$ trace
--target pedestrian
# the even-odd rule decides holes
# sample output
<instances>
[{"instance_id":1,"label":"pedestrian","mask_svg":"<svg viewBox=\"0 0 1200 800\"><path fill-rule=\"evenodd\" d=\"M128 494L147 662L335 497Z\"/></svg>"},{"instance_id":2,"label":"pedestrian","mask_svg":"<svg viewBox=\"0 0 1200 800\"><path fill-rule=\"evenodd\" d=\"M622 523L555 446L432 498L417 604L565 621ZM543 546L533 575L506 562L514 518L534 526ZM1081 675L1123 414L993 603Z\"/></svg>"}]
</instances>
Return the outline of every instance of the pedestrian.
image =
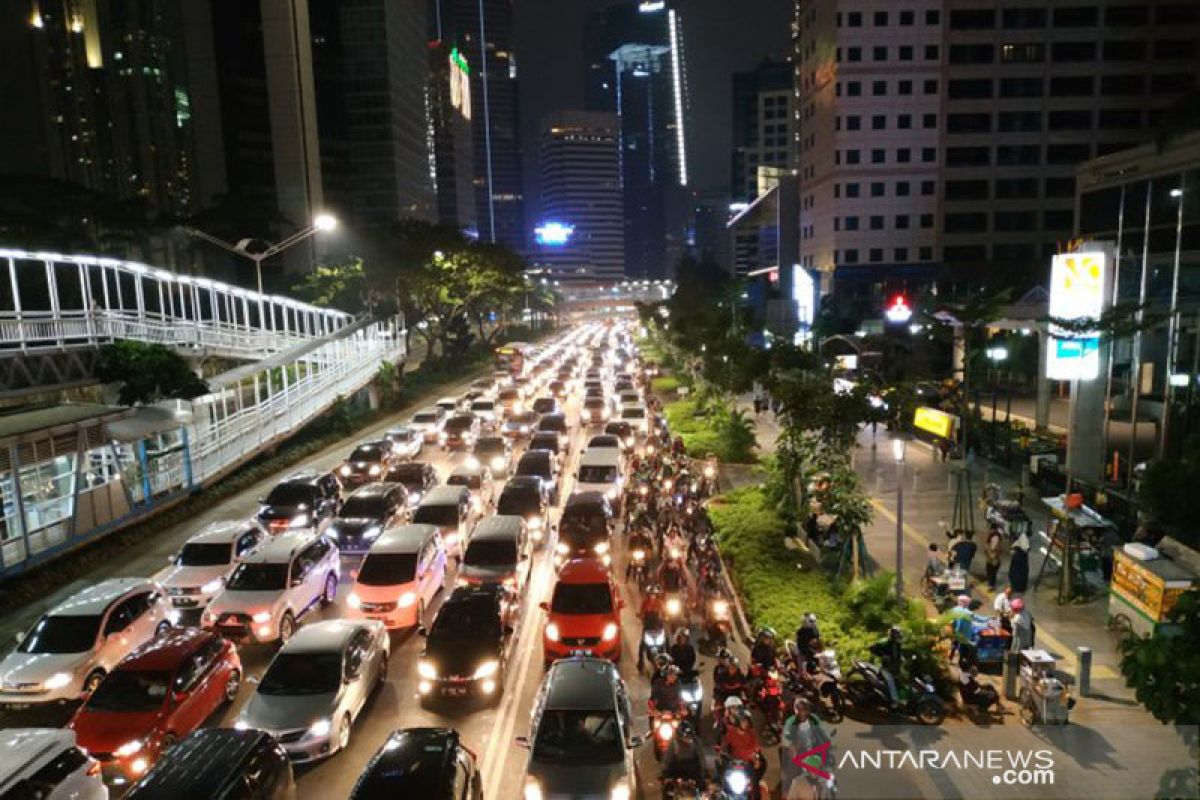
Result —
<instances>
[{"instance_id":1,"label":"pedestrian","mask_svg":"<svg viewBox=\"0 0 1200 800\"><path fill-rule=\"evenodd\" d=\"M1030 545L1028 535L1023 531L1012 545L1012 550L1008 572L1008 580L1015 593L1022 594L1027 590L1029 574L1029 558L1028 553Z\"/></svg>"},{"instance_id":2,"label":"pedestrian","mask_svg":"<svg viewBox=\"0 0 1200 800\"><path fill-rule=\"evenodd\" d=\"M767 407L767 403L765 390L761 383L756 381L753 385L753 405L756 416L761 414Z\"/></svg>"},{"instance_id":3,"label":"pedestrian","mask_svg":"<svg viewBox=\"0 0 1200 800\"><path fill-rule=\"evenodd\" d=\"M957 538L950 547L952 561L965 572L969 573L971 564L977 551L977 546L973 540L973 531L959 531Z\"/></svg>"},{"instance_id":4,"label":"pedestrian","mask_svg":"<svg viewBox=\"0 0 1200 800\"><path fill-rule=\"evenodd\" d=\"M1012 651L1017 652L1033 648L1035 644L1036 628L1032 614L1026 607L1023 598L1015 598L1011 603L1013 614L1012 622L1013 630Z\"/></svg>"},{"instance_id":5,"label":"pedestrian","mask_svg":"<svg viewBox=\"0 0 1200 800\"><path fill-rule=\"evenodd\" d=\"M949 457L951 446L950 440L946 438L941 438L938 443L938 447L941 461L946 462Z\"/></svg>"},{"instance_id":6,"label":"pedestrian","mask_svg":"<svg viewBox=\"0 0 1200 800\"><path fill-rule=\"evenodd\" d=\"M986 573L989 591L995 592L996 588L998 572L1000 567L1003 551L1003 537L999 529L993 526L990 530L985 545Z\"/></svg>"},{"instance_id":7,"label":"pedestrian","mask_svg":"<svg viewBox=\"0 0 1200 800\"><path fill-rule=\"evenodd\" d=\"M993 601L993 609L999 620L1001 628L1012 634L1012 622L1011 624L1012 611L1013 589L1011 584L1006 583L1001 592L997 594Z\"/></svg>"}]
</instances>

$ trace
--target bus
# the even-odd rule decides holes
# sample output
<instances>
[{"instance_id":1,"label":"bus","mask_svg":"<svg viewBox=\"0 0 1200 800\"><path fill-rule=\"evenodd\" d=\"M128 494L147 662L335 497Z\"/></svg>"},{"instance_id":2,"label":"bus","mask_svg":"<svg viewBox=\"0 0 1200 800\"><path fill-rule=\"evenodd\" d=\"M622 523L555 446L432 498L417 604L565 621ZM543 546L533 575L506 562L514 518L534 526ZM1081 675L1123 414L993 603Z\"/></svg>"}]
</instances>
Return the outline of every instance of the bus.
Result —
<instances>
[{"instance_id":1,"label":"bus","mask_svg":"<svg viewBox=\"0 0 1200 800\"><path fill-rule=\"evenodd\" d=\"M513 342L497 347L494 352L494 363L497 370L506 371L515 376L520 375L524 372L526 361L534 345L521 342Z\"/></svg>"}]
</instances>

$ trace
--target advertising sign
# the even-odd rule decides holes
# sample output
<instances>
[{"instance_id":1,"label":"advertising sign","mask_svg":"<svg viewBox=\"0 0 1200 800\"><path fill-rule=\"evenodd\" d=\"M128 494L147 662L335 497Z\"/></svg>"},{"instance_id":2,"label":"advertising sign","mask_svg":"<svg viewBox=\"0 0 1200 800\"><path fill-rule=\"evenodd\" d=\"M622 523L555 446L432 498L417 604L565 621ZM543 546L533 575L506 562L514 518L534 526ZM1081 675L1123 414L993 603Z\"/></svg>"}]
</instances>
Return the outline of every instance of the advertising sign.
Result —
<instances>
[{"instance_id":1,"label":"advertising sign","mask_svg":"<svg viewBox=\"0 0 1200 800\"><path fill-rule=\"evenodd\" d=\"M1053 257L1051 275L1049 313L1051 318L1063 320L1095 319L1100 317L1105 306L1107 259L1107 253L1099 251L1058 254ZM1094 380L1100 373L1099 334L1075 333L1068 335L1059 327L1052 324L1049 329L1050 339L1047 357L1047 377L1058 380Z\"/></svg>"},{"instance_id":2,"label":"advertising sign","mask_svg":"<svg viewBox=\"0 0 1200 800\"><path fill-rule=\"evenodd\" d=\"M914 427L918 429L944 439L949 439L953 437L958 417L933 408L921 406L915 409L914 418Z\"/></svg>"},{"instance_id":3,"label":"advertising sign","mask_svg":"<svg viewBox=\"0 0 1200 800\"><path fill-rule=\"evenodd\" d=\"M459 110L465 119L471 119L471 96L469 76L470 72L467 60L458 49L454 48L451 52L449 58L450 65L449 74L451 106Z\"/></svg>"}]
</instances>

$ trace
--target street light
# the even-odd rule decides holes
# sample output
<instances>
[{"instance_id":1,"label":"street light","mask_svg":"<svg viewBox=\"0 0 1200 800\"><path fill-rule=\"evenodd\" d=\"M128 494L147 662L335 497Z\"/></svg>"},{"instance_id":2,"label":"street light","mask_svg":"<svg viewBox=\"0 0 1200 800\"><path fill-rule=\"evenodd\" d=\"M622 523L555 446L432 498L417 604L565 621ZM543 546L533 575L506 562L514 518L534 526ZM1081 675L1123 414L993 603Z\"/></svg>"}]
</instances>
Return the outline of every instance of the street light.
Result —
<instances>
[{"instance_id":1,"label":"street light","mask_svg":"<svg viewBox=\"0 0 1200 800\"><path fill-rule=\"evenodd\" d=\"M897 466L896 471L897 489L896 530L896 578L895 583L897 600L902 603L904 599L903 576L903 491L904 469L907 439L897 437L893 441L893 455Z\"/></svg>"},{"instance_id":2,"label":"street light","mask_svg":"<svg viewBox=\"0 0 1200 800\"><path fill-rule=\"evenodd\" d=\"M313 219L311 225L274 244L268 243L264 250L253 252L249 248L257 240L250 238L242 239L233 244L194 228L184 228L188 234L222 248L229 252L248 258L255 263L257 288L260 299L263 294L262 262L286 249L319 233L330 232L338 226L338 219L330 213L319 213Z\"/></svg>"}]
</instances>

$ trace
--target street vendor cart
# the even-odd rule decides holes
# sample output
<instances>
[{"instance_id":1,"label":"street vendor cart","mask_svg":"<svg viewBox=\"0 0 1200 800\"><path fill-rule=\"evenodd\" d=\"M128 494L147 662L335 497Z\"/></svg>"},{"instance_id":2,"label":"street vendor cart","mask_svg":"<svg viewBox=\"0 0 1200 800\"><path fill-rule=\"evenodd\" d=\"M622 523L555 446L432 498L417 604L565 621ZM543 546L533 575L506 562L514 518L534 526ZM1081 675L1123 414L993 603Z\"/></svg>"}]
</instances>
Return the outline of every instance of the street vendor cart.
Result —
<instances>
[{"instance_id":1,"label":"street vendor cart","mask_svg":"<svg viewBox=\"0 0 1200 800\"><path fill-rule=\"evenodd\" d=\"M1156 549L1133 545L1114 551L1113 571L1109 594L1109 627L1120 636L1148 636L1160 632L1170 633L1167 617L1181 595L1197 584L1197 575L1182 561L1164 557Z\"/></svg>"},{"instance_id":2,"label":"street vendor cart","mask_svg":"<svg viewBox=\"0 0 1200 800\"><path fill-rule=\"evenodd\" d=\"M1057 660L1051 655L1042 649L1026 649L1019 653L1020 664L1019 673L1021 686L1018 703L1022 720L1026 725L1041 724L1066 725L1069 720L1069 711L1075 705L1065 684L1057 675Z\"/></svg>"},{"instance_id":3,"label":"street vendor cart","mask_svg":"<svg viewBox=\"0 0 1200 800\"><path fill-rule=\"evenodd\" d=\"M1043 498L1042 502L1050 512L1047 534L1049 546L1033 584L1036 589L1047 572L1058 573L1060 579L1058 597L1059 603L1066 603L1076 599L1088 599L1103 590L1104 581L1101 555L1107 540L1116 536L1116 526L1109 520L1084 504L1079 494Z\"/></svg>"}]
</instances>

